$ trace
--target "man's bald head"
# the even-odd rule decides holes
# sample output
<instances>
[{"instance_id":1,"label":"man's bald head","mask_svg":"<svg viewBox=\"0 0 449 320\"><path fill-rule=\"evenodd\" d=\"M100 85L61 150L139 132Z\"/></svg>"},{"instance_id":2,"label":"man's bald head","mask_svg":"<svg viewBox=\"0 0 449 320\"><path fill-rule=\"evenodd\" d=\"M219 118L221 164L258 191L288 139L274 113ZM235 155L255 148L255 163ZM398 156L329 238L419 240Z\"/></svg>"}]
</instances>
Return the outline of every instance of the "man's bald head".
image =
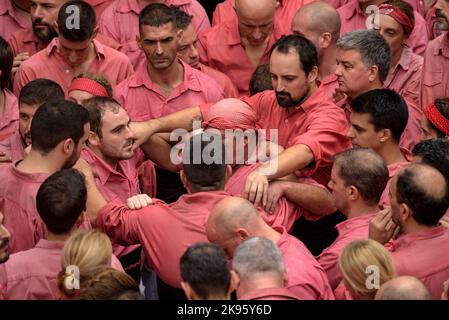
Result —
<instances>
[{"instance_id":1,"label":"man's bald head","mask_svg":"<svg viewBox=\"0 0 449 320\"><path fill-rule=\"evenodd\" d=\"M414 277L410 276L400 276L384 283L376 293L375 300L432 300L431 296L426 286L418 279Z\"/></svg>"},{"instance_id":2,"label":"man's bald head","mask_svg":"<svg viewBox=\"0 0 449 320\"><path fill-rule=\"evenodd\" d=\"M238 17L243 16L248 17L252 17L256 19L263 17L271 16L274 17L275 10L277 5L276 0L256 0L258 1L250 0L235 0L235 7L236 13Z\"/></svg>"}]
</instances>

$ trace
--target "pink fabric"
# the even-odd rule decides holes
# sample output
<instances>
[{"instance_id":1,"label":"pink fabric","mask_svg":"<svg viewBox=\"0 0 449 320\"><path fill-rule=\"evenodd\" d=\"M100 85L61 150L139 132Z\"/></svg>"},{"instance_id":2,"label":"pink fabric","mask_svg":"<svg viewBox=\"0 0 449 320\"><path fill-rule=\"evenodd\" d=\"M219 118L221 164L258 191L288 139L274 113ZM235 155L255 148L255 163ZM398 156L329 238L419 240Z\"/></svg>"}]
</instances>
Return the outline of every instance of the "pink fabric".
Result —
<instances>
[{"instance_id":1,"label":"pink fabric","mask_svg":"<svg viewBox=\"0 0 449 320\"><path fill-rule=\"evenodd\" d=\"M317 258L318 261L326 272L332 289L335 290L340 282L342 281L342 276L339 267L339 257L344 248L351 242L355 240L364 239L368 239L368 230L370 221L375 217L375 214L366 214L346 220L336 225L336 229L338 230L338 236L334 242L320 254Z\"/></svg>"},{"instance_id":2,"label":"pink fabric","mask_svg":"<svg viewBox=\"0 0 449 320\"><path fill-rule=\"evenodd\" d=\"M366 29L366 21L367 17L361 10L359 6L359 2L354 0L341 7L338 9L341 19L341 27L340 34L343 35L348 32L360 29ZM421 55L424 54L428 40L428 36L425 22L423 17L415 10L414 13L415 25L412 33L407 41L407 45L412 48L414 53Z\"/></svg>"},{"instance_id":3,"label":"pink fabric","mask_svg":"<svg viewBox=\"0 0 449 320\"><path fill-rule=\"evenodd\" d=\"M334 296L328 281L324 270L301 241L287 233L286 229L282 227L274 227L275 230L281 233L281 237L277 245L283 257L287 272L288 280L287 289L300 298L304 300L333 300Z\"/></svg>"},{"instance_id":4,"label":"pink fabric","mask_svg":"<svg viewBox=\"0 0 449 320\"><path fill-rule=\"evenodd\" d=\"M141 51L137 44L136 37L139 36L139 27L138 18L141 10L140 6L136 0L116 0L104 11L99 21L100 33L108 36L124 46L124 48L133 66L137 69L141 59L145 59L145 55L141 55ZM165 0L164 3L168 5L177 5L185 12L193 16L193 24L198 33L203 32L210 28L210 23L203 7L195 0Z\"/></svg>"},{"instance_id":5,"label":"pink fabric","mask_svg":"<svg viewBox=\"0 0 449 320\"><path fill-rule=\"evenodd\" d=\"M283 29L283 34L291 34L291 22L295 14L299 8L308 3L313 2L312 0L279 0L276 8L275 15L275 22L279 28ZM213 26L215 26L229 20L237 21L237 16L235 12L234 6L235 0L227 0L219 4L218 4L213 14Z\"/></svg>"},{"instance_id":6,"label":"pink fabric","mask_svg":"<svg viewBox=\"0 0 449 320\"><path fill-rule=\"evenodd\" d=\"M9 39L9 43L13 50L14 55L24 52L28 52L30 56L44 49L47 45L38 40L34 34L31 27L26 29L21 29L13 33ZM112 39L106 36L98 33L95 39L104 45L105 45L117 50L121 50L123 46L116 42Z\"/></svg>"},{"instance_id":7,"label":"pink fabric","mask_svg":"<svg viewBox=\"0 0 449 320\"><path fill-rule=\"evenodd\" d=\"M12 33L13 33L17 30L21 29L25 29L31 27L31 19L28 19L16 10L13 5L11 0L2 0L0 3L0 36L8 41Z\"/></svg>"},{"instance_id":8,"label":"pink fabric","mask_svg":"<svg viewBox=\"0 0 449 320\"><path fill-rule=\"evenodd\" d=\"M354 300L351 295L349 291L345 286L343 281L342 280L334 291L335 299L338 300Z\"/></svg>"},{"instance_id":9,"label":"pink fabric","mask_svg":"<svg viewBox=\"0 0 449 320\"><path fill-rule=\"evenodd\" d=\"M15 132L9 137L5 139L0 141L0 152L3 153L11 159L12 163L14 163L19 160L23 159L24 155L24 146L23 146L21 137L19 132L18 130Z\"/></svg>"},{"instance_id":10,"label":"pink fabric","mask_svg":"<svg viewBox=\"0 0 449 320\"><path fill-rule=\"evenodd\" d=\"M236 20L234 21L229 20L224 23L215 26L207 32L199 35L198 42L198 50L200 54L200 61L209 66L224 73L230 78L237 88L240 96L244 96L249 95L249 83L255 68L255 67L247 55L243 46L238 29ZM270 36L269 42L259 63L262 64L269 62L269 55L271 46L281 37L283 33L276 26Z\"/></svg>"},{"instance_id":11,"label":"pink fabric","mask_svg":"<svg viewBox=\"0 0 449 320\"><path fill-rule=\"evenodd\" d=\"M406 160L405 162L402 162L391 164L387 166L389 173L389 178L385 189L382 195L379 204L381 207L390 206L390 198L389 193L391 181L394 176L402 169L409 165L410 165L411 161L412 161L412 157L411 153L406 150L402 149L401 150Z\"/></svg>"},{"instance_id":12,"label":"pink fabric","mask_svg":"<svg viewBox=\"0 0 449 320\"><path fill-rule=\"evenodd\" d=\"M177 87L172 92L168 98L164 95L159 87L151 81L146 66L137 69L135 74L119 84L116 89L115 94L117 99L126 110L133 121L141 121L158 118L186 108L210 102L215 102L223 99L223 92L220 86L211 78L200 71L193 68L179 60L182 64L184 68L184 81Z\"/></svg>"},{"instance_id":13,"label":"pink fabric","mask_svg":"<svg viewBox=\"0 0 449 320\"><path fill-rule=\"evenodd\" d=\"M238 300L300 300L302 299L289 290L285 288L265 288L263 289L256 289L246 293L238 298Z\"/></svg>"},{"instance_id":14,"label":"pink fabric","mask_svg":"<svg viewBox=\"0 0 449 320\"><path fill-rule=\"evenodd\" d=\"M428 33L429 40L432 40L436 38L440 35L441 35L442 31L435 28L436 16L436 12L435 8L436 0L435 0L434 4L430 7L425 15L425 20Z\"/></svg>"},{"instance_id":15,"label":"pink fabric","mask_svg":"<svg viewBox=\"0 0 449 320\"><path fill-rule=\"evenodd\" d=\"M329 4L335 8L336 9L337 9L342 6L346 4L352 0L325 0L322 2L325 2Z\"/></svg>"},{"instance_id":16,"label":"pink fabric","mask_svg":"<svg viewBox=\"0 0 449 320\"><path fill-rule=\"evenodd\" d=\"M384 87L395 91L405 98L407 98L413 102L420 109L420 97L422 70L424 61L423 57L413 53L411 49L407 47L404 47L402 54L397 65L392 69L390 71L384 84Z\"/></svg>"},{"instance_id":17,"label":"pink fabric","mask_svg":"<svg viewBox=\"0 0 449 320\"><path fill-rule=\"evenodd\" d=\"M232 129L248 130L251 129L255 130L259 129L259 125L257 121L257 116L254 110L244 102L239 99L232 98L220 100L209 108L207 113L202 116L202 127L209 127L221 130Z\"/></svg>"},{"instance_id":18,"label":"pink fabric","mask_svg":"<svg viewBox=\"0 0 449 320\"><path fill-rule=\"evenodd\" d=\"M4 97L4 108L2 113L0 113L0 135L2 140L11 136L14 132L18 131L19 125L19 113L18 100L14 94L7 89L3 89Z\"/></svg>"},{"instance_id":19,"label":"pink fabric","mask_svg":"<svg viewBox=\"0 0 449 320\"><path fill-rule=\"evenodd\" d=\"M446 32L440 36L429 42L426 50L422 75L422 90L421 107L424 108L438 98L442 98L449 97L449 74L447 71L449 67L449 46L448 33Z\"/></svg>"},{"instance_id":20,"label":"pink fabric","mask_svg":"<svg viewBox=\"0 0 449 320\"><path fill-rule=\"evenodd\" d=\"M123 245L142 244L144 252L148 262L154 269L163 282L175 288L180 288L181 279L179 265L179 260L187 248L196 242L208 242L205 232L205 227L209 213L217 202L229 195L221 190L214 192L202 192L183 195L174 203L168 205L154 198L154 204L139 210L130 210L118 200L110 202L100 210L97 220L97 226L106 233L115 241Z\"/></svg>"},{"instance_id":21,"label":"pink fabric","mask_svg":"<svg viewBox=\"0 0 449 320\"><path fill-rule=\"evenodd\" d=\"M112 4L114 0L86 0L93 8L95 11L97 19L97 23L99 21L102 14L105 10L106 8Z\"/></svg>"},{"instance_id":22,"label":"pink fabric","mask_svg":"<svg viewBox=\"0 0 449 320\"><path fill-rule=\"evenodd\" d=\"M400 147L408 151L412 150L415 144L421 142L422 135L422 131L421 122L423 115L421 108L415 102L410 100L407 96L403 96L408 108L409 116L407 124L405 129L400 139L399 143Z\"/></svg>"},{"instance_id":23,"label":"pink fabric","mask_svg":"<svg viewBox=\"0 0 449 320\"><path fill-rule=\"evenodd\" d=\"M325 90L326 95L330 101L333 101L333 93L334 95L336 89L338 86L338 80L337 76L333 73L321 81L321 85L322 85L324 90Z\"/></svg>"},{"instance_id":24,"label":"pink fabric","mask_svg":"<svg viewBox=\"0 0 449 320\"><path fill-rule=\"evenodd\" d=\"M73 78L77 75L73 71L62 56L58 52L58 40L56 37L48 46L47 48L37 53L22 63L16 74L14 81L14 91L17 96L22 87L30 81L39 78L46 78L57 82L63 89L67 97L67 91ZM105 76L114 88L119 83L133 74L133 69L128 59L124 54L101 44L98 40L93 40L96 50L96 57L89 67L88 71L92 73L99 73ZM47 67L52 65L52 68Z\"/></svg>"},{"instance_id":25,"label":"pink fabric","mask_svg":"<svg viewBox=\"0 0 449 320\"><path fill-rule=\"evenodd\" d=\"M77 90L84 91L91 94L95 96L106 97L110 96L109 95L105 88L100 84L96 81L88 78L77 78L72 81L68 90L68 94L72 91Z\"/></svg>"},{"instance_id":26,"label":"pink fabric","mask_svg":"<svg viewBox=\"0 0 449 320\"><path fill-rule=\"evenodd\" d=\"M413 276L419 278L426 286L429 290L433 299L440 300L443 289L443 282L449 279L449 255L446 253L449 252L449 229L441 226L421 232L401 235L398 239L392 241L392 254L398 276L407 275Z\"/></svg>"},{"instance_id":27,"label":"pink fabric","mask_svg":"<svg viewBox=\"0 0 449 320\"><path fill-rule=\"evenodd\" d=\"M0 180L2 183L0 186L0 210L4 216L4 224L11 234L9 245L9 252L13 253L33 248L44 235L45 228L37 212L35 201L36 194L40 186L49 175L45 173L27 173L19 171L14 164L0 165Z\"/></svg>"},{"instance_id":28,"label":"pink fabric","mask_svg":"<svg viewBox=\"0 0 449 320\"><path fill-rule=\"evenodd\" d=\"M200 66L199 70L203 72L207 75L216 80L219 85L223 88L224 96L226 98L237 98L238 96L238 91L236 87L228 76L221 72L203 64L200 64Z\"/></svg>"}]
</instances>

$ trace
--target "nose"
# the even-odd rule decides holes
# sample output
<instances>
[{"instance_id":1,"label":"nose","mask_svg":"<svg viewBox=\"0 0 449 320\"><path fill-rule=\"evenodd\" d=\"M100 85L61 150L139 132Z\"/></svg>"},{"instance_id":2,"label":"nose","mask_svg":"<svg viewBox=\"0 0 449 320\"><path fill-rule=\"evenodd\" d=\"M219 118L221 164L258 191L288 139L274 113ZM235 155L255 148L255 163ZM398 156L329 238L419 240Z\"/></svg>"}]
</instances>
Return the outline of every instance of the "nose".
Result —
<instances>
[{"instance_id":1,"label":"nose","mask_svg":"<svg viewBox=\"0 0 449 320\"><path fill-rule=\"evenodd\" d=\"M351 125L346 135L348 138L353 139L355 137L354 130L352 126Z\"/></svg>"},{"instance_id":2,"label":"nose","mask_svg":"<svg viewBox=\"0 0 449 320\"><path fill-rule=\"evenodd\" d=\"M198 50L197 49L194 45L191 45L190 52L190 57L191 59L195 59L198 58L199 54Z\"/></svg>"},{"instance_id":3,"label":"nose","mask_svg":"<svg viewBox=\"0 0 449 320\"><path fill-rule=\"evenodd\" d=\"M341 72L342 68L340 63L339 65L337 62L337 65L334 73L335 73L336 76L339 77L343 74Z\"/></svg>"},{"instance_id":4,"label":"nose","mask_svg":"<svg viewBox=\"0 0 449 320\"><path fill-rule=\"evenodd\" d=\"M282 81L278 79L274 87L276 88L274 89L278 92L280 92L284 91L285 87Z\"/></svg>"},{"instance_id":5,"label":"nose","mask_svg":"<svg viewBox=\"0 0 449 320\"><path fill-rule=\"evenodd\" d=\"M156 53L156 54L161 55L163 54L163 51L162 46L160 42L157 42Z\"/></svg>"},{"instance_id":6,"label":"nose","mask_svg":"<svg viewBox=\"0 0 449 320\"><path fill-rule=\"evenodd\" d=\"M126 139L134 139L134 133L128 125L126 128Z\"/></svg>"},{"instance_id":7,"label":"nose","mask_svg":"<svg viewBox=\"0 0 449 320\"><path fill-rule=\"evenodd\" d=\"M5 239L9 239L11 235L9 231L4 225L0 225L0 238L1 240Z\"/></svg>"},{"instance_id":8,"label":"nose","mask_svg":"<svg viewBox=\"0 0 449 320\"><path fill-rule=\"evenodd\" d=\"M442 0L438 0L434 6L435 9L441 10L440 1Z\"/></svg>"},{"instance_id":9,"label":"nose","mask_svg":"<svg viewBox=\"0 0 449 320\"><path fill-rule=\"evenodd\" d=\"M31 126L32 118L28 120L28 123L26 129L26 133L27 135L30 131Z\"/></svg>"},{"instance_id":10,"label":"nose","mask_svg":"<svg viewBox=\"0 0 449 320\"><path fill-rule=\"evenodd\" d=\"M36 8L32 9L31 10L31 15L35 17L36 18L43 18L43 11L41 6L37 5Z\"/></svg>"}]
</instances>

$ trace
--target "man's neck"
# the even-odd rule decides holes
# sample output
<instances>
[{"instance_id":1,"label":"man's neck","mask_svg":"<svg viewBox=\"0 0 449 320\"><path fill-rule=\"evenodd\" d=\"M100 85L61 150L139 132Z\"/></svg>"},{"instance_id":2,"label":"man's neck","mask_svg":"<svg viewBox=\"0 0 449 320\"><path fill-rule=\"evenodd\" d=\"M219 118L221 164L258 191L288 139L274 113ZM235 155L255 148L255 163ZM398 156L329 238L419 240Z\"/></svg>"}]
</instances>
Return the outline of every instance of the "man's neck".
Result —
<instances>
[{"instance_id":1,"label":"man's neck","mask_svg":"<svg viewBox=\"0 0 449 320\"><path fill-rule=\"evenodd\" d=\"M362 3L359 3L360 7L364 14L366 14L366 8L371 5L379 5L385 2L385 0L373 0Z\"/></svg>"},{"instance_id":2,"label":"man's neck","mask_svg":"<svg viewBox=\"0 0 449 320\"><path fill-rule=\"evenodd\" d=\"M70 236L71 235L66 233L62 234L55 234L47 230L46 231L45 237L44 238L49 241L54 242L66 242L67 240Z\"/></svg>"},{"instance_id":3,"label":"man's neck","mask_svg":"<svg viewBox=\"0 0 449 320\"><path fill-rule=\"evenodd\" d=\"M321 81L328 77L330 75L335 73L336 67L336 47L333 43L331 46L324 51L322 57L320 57L319 66L319 78Z\"/></svg>"},{"instance_id":4,"label":"man's neck","mask_svg":"<svg viewBox=\"0 0 449 320\"><path fill-rule=\"evenodd\" d=\"M383 86L379 79L378 81L376 78L376 80L371 83L370 83L369 87L362 91L352 95L347 95L352 99L354 99L359 96L369 91L376 89L382 89L383 87Z\"/></svg>"},{"instance_id":5,"label":"man's neck","mask_svg":"<svg viewBox=\"0 0 449 320\"><path fill-rule=\"evenodd\" d=\"M384 146L379 150L376 151L381 155L385 162L387 166L390 165L397 163L403 162L407 161L400 149L399 145L396 144L391 141L387 141L389 142L385 142Z\"/></svg>"},{"instance_id":6,"label":"man's neck","mask_svg":"<svg viewBox=\"0 0 449 320\"><path fill-rule=\"evenodd\" d=\"M352 203L346 214L345 212L345 216L349 219L365 215L367 215L375 213L380 210L377 204L373 205L366 204L361 198L358 202L354 203Z\"/></svg>"},{"instance_id":7,"label":"man's neck","mask_svg":"<svg viewBox=\"0 0 449 320\"><path fill-rule=\"evenodd\" d=\"M430 230L436 227L437 226L428 226L420 224L414 221L412 221L402 226L401 233L406 234L410 234L422 232Z\"/></svg>"},{"instance_id":8,"label":"man's neck","mask_svg":"<svg viewBox=\"0 0 449 320\"><path fill-rule=\"evenodd\" d=\"M153 69L149 62L147 68L149 76L153 83L159 86L167 97L170 95L171 91L183 82L184 76L185 71L180 61L176 59L173 64L166 69L160 70Z\"/></svg>"},{"instance_id":9,"label":"man's neck","mask_svg":"<svg viewBox=\"0 0 449 320\"><path fill-rule=\"evenodd\" d=\"M51 175L62 168L62 164L58 161L52 160L50 155L45 156L41 155L38 151L32 149L28 155L17 165L17 169L24 172L29 173L46 173Z\"/></svg>"},{"instance_id":10,"label":"man's neck","mask_svg":"<svg viewBox=\"0 0 449 320\"><path fill-rule=\"evenodd\" d=\"M101 151L97 148L89 146L89 149L98 157L108 164L115 170L116 170L119 160L104 156Z\"/></svg>"},{"instance_id":11,"label":"man's neck","mask_svg":"<svg viewBox=\"0 0 449 320\"><path fill-rule=\"evenodd\" d=\"M263 222L259 228L254 234L254 236L259 236L264 237L270 240L275 244L277 245L277 244L281 238L281 234L272 228L267 225Z\"/></svg>"},{"instance_id":12,"label":"man's neck","mask_svg":"<svg viewBox=\"0 0 449 320\"><path fill-rule=\"evenodd\" d=\"M283 287L279 284L279 280L274 277L269 275L265 276L261 275L263 276L256 276L252 279L248 279L244 282L244 286L238 289L239 296L243 296L254 291L258 290L269 289L281 288Z\"/></svg>"}]
</instances>

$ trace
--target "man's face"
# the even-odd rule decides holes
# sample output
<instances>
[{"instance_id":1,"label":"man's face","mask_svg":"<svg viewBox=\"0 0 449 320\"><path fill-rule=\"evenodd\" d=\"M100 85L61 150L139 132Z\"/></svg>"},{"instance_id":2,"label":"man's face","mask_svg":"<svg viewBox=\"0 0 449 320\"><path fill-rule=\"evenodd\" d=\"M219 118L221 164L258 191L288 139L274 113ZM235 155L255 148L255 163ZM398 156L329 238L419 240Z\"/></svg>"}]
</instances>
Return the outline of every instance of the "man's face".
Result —
<instances>
[{"instance_id":1,"label":"man's face","mask_svg":"<svg viewBox=\"0 0 449 320\"><path fill-rule=\"evenodd\" d=\"M28 105L23 103L19 105L19 131L21 138L22 143L25 147L31 144L31 135L30 133L31 123L35 113L38 109L40 105L41 104L33 105Z\"/></svg>"},{"instance_id":2,"label":"man's face","mask_svg":"<svg viewBox=\"0 0 449 320\"><path fill-rule=\"evenodd\" d=\"M57 36L57 33L55 29L54 24L57 19L58 14L59 10L66 1L67 0L31 0L31 15L33 31L37 38L45 43L49 43L53 38Z\"/></svg>"},{"instance_id":3,"label":"man's face","mask_svg":"<svg viewBox=\"0 0 449 320\"><path fill-rule=\"evenodd\" d=\"M178 57L195 69L199 69L199 55L197 47L198 37L197 39L197 34L191 22L188 27L184 30L183 30L182 34L178 43Z\"/></svg>"},{"instance_id":4,"label":"man's face","mask_svg":"<svg viewBox=\"0 0 449 320\"><path fill-rule=\"evenodd\" d=\"M144 51L148 62L149 62L153 69L160 70L164 70L170 67L175 61L177 57L177 47L180 36L172 22L157 27L145 25L142 26L139 43L140 48Z\"/></svg>"},{"instance_id":5,"label":"man's face","mask_svg":"<svg viewBox=\"0 0 449 320\"><path fill-rule=\"evenodd\" d=\"M70 41L66 39L61 35L59 35L59 53L64 57L67 62L72 68L77 67L83 63L88 59L89 54L92 43L92 39L88 39L84 41Z\"/></svg>"},{"instance_id":6,"label":"man's face","mask_svg":"<svg viewBox=\"0 0 449 320\"><path fill-rule=\"evenodd\" d=\"M74 102L82 105L84 101L93 97L94 97L94 95L88 92L80 90L71 90L68 95L68 99Z\"/></svg>"},{"instance_id":7,"label":"man's face","mask_svg":"<svg viewBox=\"0 0 449 320\"><path fill-rule=\"evenodd\" d=\"M292 21L292 23L291 30L293 34L301 35L306 38L313 43L317 51L318 56L321 57L322 55L322 50L320 44L320 35L315 32L314 32L309 28L308 17L304 14L297 14Z\"/></svg>"},{"instance_id":8,"label":"man's face","mask_svg":"<svg viewBox=\"0 0 449 320\"><path fill-rule=\"evenodd\" d=\"M328 185L332 193L335 207L343 213L347 213L348 201L348 195L347 188L344 181L340 176L339 171L340 173L340 166L334 162L331 173L331 178Z\"/></svg>"},{"instance_id":9,"label":"man's face","mask_svg":"<svg viewBox=\"0 0 449 320\"><path fill-rule=\"evenodd\" d=\"M253 16L251 12L238 12L238 26L240 37L248 42L252 46L257 47L263 45L268 39L273 29L274 15L267 10L266 14L262 14L257 17Z\"/></svg>"},{"instance_id":10,"label":"man's face","mask_svg":"<svg viewBox=\"0 0 449 320\"><path fill-rule=\"evenodd\" d=\"M440 30L444 31L449 30L449 0L438 0L435 5L436 12L435 13L436 17L436 21L435 26L438 30Z\"/></svg>"},{"instance_id":11,"label":"man's face","mask_svg":"<svg viewBox=\"0 0 449 320\"><path fill-rule=\"evenodd\" d=\"M88 140L90 129L90 123L85 123L84 128L83 135L75 146L72 153L66 160L62 168L63 169L72 168L75 163L77 162L80 157L81 152L82 150L86 145L87 140Z\"/></svg>"},{"instance_id":12,"label":"man's face","mask_svg":"<svg viewBox=\"0 0 449 320\"><path fill-rule=\"evenodd\" d=\"M115 162L116 161L126 159L130 159L134 154L133 145L134 135L129 126L130 124L130 119L126 111L120 107L116 113L110 110L106 110L101 121L102 124L101 129L102 137L99 139L100 143L98 147L104 158L109 159Z\"/></svg>"},{"instance_id":13,"label":"man's face","mask_svg":"<svg viewBox=\"0 0 449 320\"><path fill-rule=\"evenodd\" d=\"M301 66L298 54L296 52L292 51L286 54L277 52L276 49L272 54L270 60L270 72L272 81L272 85L275 91L278 104L282 107L295 107L302 103L309 94L310 92L310 85L309 80Z\"/></svg>"},{"instance_id":14,"label":"man's face","mask_svg":"<svg viewBox=\"0 0 449 320\"><path fill-rule=\"evenodd\" d=\"M4 218L3 214L0 211L0 264L8 260L9 256L8 247L10 236L11 236L9 232L3 224Z\"/></svg>"},{"instance_id":15,"label":"man's face","mask_svg":"<svg viewBox=\"0 0 449 320\"><path fill-rule=\"evenodd\" d=\"M354 50L349 50L337 49L337 66L335 73L338 79L338 87L341 92L351 97L355 97L370 89L370 80L369 82L370 70L364 64L358 51Z\"/></svg>"},{"instance_id":16,"label":"man's face","mask_svg":"<svg viewBox=\"0 0 449 320\"><path fill-rule=\"evenodd\" d=\"M390 47L393 55L399 53L402 49L405 42L408 38L404 31L404 29L401 24L399 24L396 20L389 16L383 14L379 14L379 21L380 25L376 28L386 41Z\"/></svg>"},{"instance_id":17,"label":"man's face","mask_svg":"<svg viewBox=\"0 0 449 320\"><path fill-rule=\"evenodd\" d=\"M364 113L358 113L353 111L351 113L350 120L351 126L347 134L347 135L351 140L354 147L360 147L371 148L376 151L380 146L380 132L376 132L374 126L371 122L371 115Z\"/></svg>"}]
</instances>

